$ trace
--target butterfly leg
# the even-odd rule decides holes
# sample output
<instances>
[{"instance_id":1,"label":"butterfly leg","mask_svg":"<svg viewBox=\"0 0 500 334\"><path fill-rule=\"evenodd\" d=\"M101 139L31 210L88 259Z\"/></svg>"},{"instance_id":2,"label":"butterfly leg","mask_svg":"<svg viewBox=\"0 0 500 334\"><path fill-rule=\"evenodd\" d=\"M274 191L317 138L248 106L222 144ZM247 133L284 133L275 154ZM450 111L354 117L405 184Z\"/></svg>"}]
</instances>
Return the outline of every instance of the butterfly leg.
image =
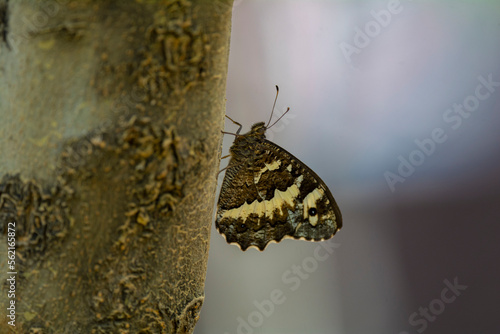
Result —
<instances>
[{"instance_id":1,"label":"butterfly leg","mask_svg":"<svg viewBox=\"0 0 500 334\"><path fill-rule=\"evenodd\" d=\"M229 168L229 166L228 166L224 168L217 173L216 178L217 180L219 175L219 174L225 170Z\"/></svg>"},{"instance_id":2,"label":"butterfly leg","mask_svg":"<svg viewBox=\"0 0 500 334\"><path fill-rule=\"evenodd\" d=\"M239 128L236 133L236 135L240 135L239 134L242 128L242 125L239 123L235 121L228 116L227 115L225 116L235 124L239 126Z\"/></svg>"},{"instance_id":3,"label":"butterfly leg","mask_svg":"<svg viewBox=\"0 0 500 334\"><path fill-rule=\"evenodd\" d=\"M220 173L228 169L230 167L229 165L219 171L216 176L216 180L217 179ZM222 157L221 160L227 158L231 156L231 154L229 154L227 155Z\"/></svg>"}]
</instances>

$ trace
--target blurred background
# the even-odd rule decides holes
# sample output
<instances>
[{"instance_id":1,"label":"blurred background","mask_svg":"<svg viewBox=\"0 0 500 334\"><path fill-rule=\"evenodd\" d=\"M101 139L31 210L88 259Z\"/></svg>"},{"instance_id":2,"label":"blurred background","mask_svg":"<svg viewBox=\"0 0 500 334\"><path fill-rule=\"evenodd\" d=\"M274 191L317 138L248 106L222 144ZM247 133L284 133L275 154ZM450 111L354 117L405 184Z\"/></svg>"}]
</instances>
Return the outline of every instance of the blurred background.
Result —
<instances>
[{"instance_id":1,"label":"blurred background","mask_svg":"<svg viewBox=\"0 0 500 334\"><path fill-rule=\"evenodd\" d=\"M297 333L382 334L447 333L500 334L500 36L500 1L275 1L235 0L227 91L227 114L244 125L243 133L255 122L268 121L277 85L281 88L276 111L280 114L290 107L290 113L268 132L268 138L291 152L318 173L329 187L343 213L344 227L332 240L322 243L288 240L270 246L262 253L252 249L244 252L226 242L213 227L206 285L206 297L195 333ZM235 137L225 136L224 155ZM226 121L226 131L235 132L238 127Z\"/></svg>"}]
</instances>

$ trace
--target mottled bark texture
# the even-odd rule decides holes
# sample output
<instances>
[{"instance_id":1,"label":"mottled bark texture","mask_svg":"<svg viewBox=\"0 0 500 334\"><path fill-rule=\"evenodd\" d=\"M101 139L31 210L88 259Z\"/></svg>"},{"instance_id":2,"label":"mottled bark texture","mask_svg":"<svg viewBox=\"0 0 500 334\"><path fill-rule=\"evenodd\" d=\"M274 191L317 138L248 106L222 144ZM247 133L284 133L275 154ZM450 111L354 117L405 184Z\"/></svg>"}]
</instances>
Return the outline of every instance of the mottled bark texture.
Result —
<instances>
[{"instance_id":1,"label":"mottled bark texture","mask_svg":"<svg viewBox=\"0 0 500 334\"><path fill-rule=\"evenodd\" d=\"M192 333L202 305L211 226L222 135L232 0L135 1L0 0L0 219L2 235L0 243L0 333ZM6 309L12 299L8 297L7 235L9 222L15 222L16 246L15 328L7 324Z\"/></svg>"}]
</instances>

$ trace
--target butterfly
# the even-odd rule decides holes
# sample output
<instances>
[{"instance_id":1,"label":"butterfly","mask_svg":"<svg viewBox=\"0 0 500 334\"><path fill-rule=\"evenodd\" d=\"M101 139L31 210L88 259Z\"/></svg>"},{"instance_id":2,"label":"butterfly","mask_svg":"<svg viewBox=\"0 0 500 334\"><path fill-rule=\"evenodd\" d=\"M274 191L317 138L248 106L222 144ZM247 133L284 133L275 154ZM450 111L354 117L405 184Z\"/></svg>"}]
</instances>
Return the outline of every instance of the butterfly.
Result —
<instances>
[{"instance_id":1,"label":"butterfly","mask_svg":"<svg viewBox=\"0 0 500 334\"><path fill-rule=\"evenodd\" d=\"M268 124L261 122L254 124L249 132L240 135L242 125L227 116L227 118L240 127L235 134L222 131L226 134L231 134L235 136L229 155L223 158L230 157L229 165L220 172L226 170L217 205L216 226L219 233L223 235L228 243L238 245L243 251L251 247L263 251L269 243L289 238L313 241L321 241L331 238L342 226L342 217L336 202L327 186L313 170L283 148L266 139L265 132L279 121L289 111L289 107L278 120L269 127L279 91L276 85L277 92Z\"/></svg>"}]
</instances>

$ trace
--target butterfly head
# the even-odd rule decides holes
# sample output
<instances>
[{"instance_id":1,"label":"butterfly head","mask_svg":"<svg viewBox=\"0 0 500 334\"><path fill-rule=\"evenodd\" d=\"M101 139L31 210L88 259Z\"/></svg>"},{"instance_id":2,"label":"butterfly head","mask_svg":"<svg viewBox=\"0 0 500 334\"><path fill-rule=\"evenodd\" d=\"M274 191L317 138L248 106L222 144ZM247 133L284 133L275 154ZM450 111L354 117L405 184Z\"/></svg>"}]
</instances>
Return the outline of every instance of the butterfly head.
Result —
<instances>
[{"instance_id":1,"label":"butterfly head","mask_svg":"<svg viewBox=\"0 0 500 334\"><path fill-rule=\"evenodd\" d=\"M258 122L253 125L249 134L254 137L265 139L265 133L267 129L267 128L264 122Z\"/></svg>"},{"instance_id":2,"label":"butterfly head","mask_svg":"<svg viewBox=\"0 0 500 334\"><path fill-rule=\"evenodd\" d=\"M230 149L230 153L235 160L245 159L256 155L255 149L259 146L259 144L265 140L265 133L267 129L264 122L260 122L254 124L249 132L237 136L234 141Z\"/></svg>"}]
</instances>

